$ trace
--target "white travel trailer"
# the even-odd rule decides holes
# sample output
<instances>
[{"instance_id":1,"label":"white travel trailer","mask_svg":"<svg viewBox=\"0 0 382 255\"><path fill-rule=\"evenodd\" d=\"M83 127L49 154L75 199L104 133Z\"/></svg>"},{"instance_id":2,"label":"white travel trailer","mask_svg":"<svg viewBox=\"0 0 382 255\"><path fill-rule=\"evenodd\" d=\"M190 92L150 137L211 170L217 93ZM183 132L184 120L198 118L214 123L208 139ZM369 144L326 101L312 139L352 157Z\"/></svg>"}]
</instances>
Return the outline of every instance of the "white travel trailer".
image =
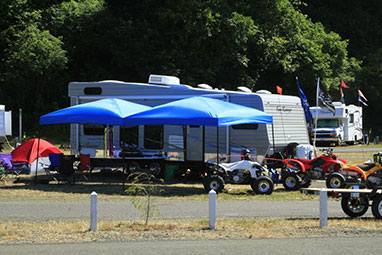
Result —
<instances>
[{"instance_id":1,"label":"white travel trailer","mask_svg":"<svg viewBox=\"0 0 382 255\"><path fill-rule=\"evenodd\" d=\"M362 108L354 105L350 105L346 106L340 102L334 102L333 104L335 107L335 114L328 110L317 107L312 107L310 108L312 115L315 120L317 115L317 128L313 128L311 134L313 139L316 132L316 143L335 143L337 146L344 142L348 144L353 144L358 141L362 141L363 137L362 124Z\"/></svg>"},{"instance_id":2,"label":"white travel trailer","mask_svg":"<svg viewBox=\"0 0 382 255\"><path fill-rule=\"evenodd\" d=\"M219 139L217 139L217 127L205 127L204 132L201 126L145 126L123 127L112 127L113 135L112 141L116 149L120 149L122 144L133 144L146 151L154 153L161 152L169 158L179 158L185 162L204 162L210 156L216 156L217 150L217 140L219 140L219 153L229 155L240 155L242 150L248 148L257 156L271 155L275 152L282 152L289 143L309 144L309 138L303 109L299 98L295 96L283 96L265 91L258 91L254 93L246 87L239 87L237 91L231 91L212 89L208 84L201 84L196 87L192 87L188 85L182 85L177 77L167 76L151 75L148 83L123 82L118 81L80 82L69 82L69 96L71 100L71 106L99 99L114 97L150 106L155 106L175 100L196 96L207 96L254 108L273 115L275 125L240 125L223 128L219 128ZM103 149L104 127L95 125L79 125L71 124L71 143L72 153L76 153L82 148L92 148ZM232 161L239 159L232 157Z\"/></svg>"}]
</instances>

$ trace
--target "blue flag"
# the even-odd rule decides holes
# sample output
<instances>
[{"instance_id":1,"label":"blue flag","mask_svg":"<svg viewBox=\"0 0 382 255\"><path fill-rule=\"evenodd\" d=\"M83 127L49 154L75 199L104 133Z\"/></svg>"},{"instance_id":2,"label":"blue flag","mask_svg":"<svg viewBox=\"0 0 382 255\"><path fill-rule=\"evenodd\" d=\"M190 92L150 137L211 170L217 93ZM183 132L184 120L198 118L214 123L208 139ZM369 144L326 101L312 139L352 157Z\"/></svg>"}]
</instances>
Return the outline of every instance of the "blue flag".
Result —
<instances>
[{"instance_id":1,"label":"blue flag","mask_svg":"<svg viewBox=\"0 0 382 255\"><path fill-rule=\"evenodd\" d=\"M297 83L299 96L301 100L302 106L304 110L306 118L306 120L313 120L312 114L311 114L308 101L305 95L301 89L299 85L298 77L296 77L296 81Z\"/></svg>"}]
</instances>

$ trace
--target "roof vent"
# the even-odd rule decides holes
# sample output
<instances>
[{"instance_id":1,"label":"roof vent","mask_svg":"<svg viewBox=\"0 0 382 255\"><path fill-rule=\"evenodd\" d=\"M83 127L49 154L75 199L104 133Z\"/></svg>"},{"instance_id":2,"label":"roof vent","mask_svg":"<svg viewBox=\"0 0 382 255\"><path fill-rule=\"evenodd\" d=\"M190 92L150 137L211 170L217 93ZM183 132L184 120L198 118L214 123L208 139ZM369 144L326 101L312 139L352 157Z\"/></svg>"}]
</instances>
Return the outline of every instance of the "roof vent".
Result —
<instances>
[{"instance_id":1,"label":"roof vent","mask_svg":"<svg viewBox=\"0 0 382 255\"><path fill-rule=\"evenodd\" d=\"M151 75L150 74L148 83L153 84L160 84L167 85L171 84L180 85L180 79L174 76L155 75Z\"/></svg>"},{"instance_id":2,"label":"roof vent","mask_svg":"<svg viewBox=\"0 0 382 255\"><path fill-rule=\"evenodd\" d=\"M213 89L210 85L206 84L198 84L197 87L203 89L207 89L212 90Z\"/></svg>"},{"instance_id":3,"label":"roof vent","mask_svg":"<svg viewBox=\"0 0 382 255\"><path fill-rule=\"evenodd\" d=\"M239 86L237 89L238 91L245 92L252 92L252 90L247 87L243 86Z\"/></svg>"},{"instance_id":4,"label":"roof vent","mask_svg":"<svg viewBox=\"0 0 382 255\"><path fill-rule=\"evenodd\" d=\"M256 92L256 93L261 94L272 94L270 91L266 90L259 90L257 91Z\"/></svg>"}]
</instances>

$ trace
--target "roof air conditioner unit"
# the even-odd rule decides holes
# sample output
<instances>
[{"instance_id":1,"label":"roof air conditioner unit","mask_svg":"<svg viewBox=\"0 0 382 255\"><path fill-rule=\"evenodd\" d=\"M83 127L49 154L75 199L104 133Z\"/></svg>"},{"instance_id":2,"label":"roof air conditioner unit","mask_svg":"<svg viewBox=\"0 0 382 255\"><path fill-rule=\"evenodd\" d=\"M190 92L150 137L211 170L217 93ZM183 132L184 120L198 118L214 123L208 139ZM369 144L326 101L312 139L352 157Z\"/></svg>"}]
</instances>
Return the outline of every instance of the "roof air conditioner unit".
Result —
<instances>
[{"instance_id":1,"label":"roof air conditioner unit","mask_svg":"<svg viewBox=\"0 0 382 255\"><path fill-rule=\"evenodd\" d=\"M155 75L151 75L150 74L148 83L153 84L159 84L168 85L172 84L176 85L180 85L180 79L174 76Z\"/></svg>"},{"instance_id":2,"label":"roof air conditioner unit","mask_svg":"<svg viewBox=\"0 0 382 255\"><path fill-rule=\"evenodd\" d=\"M243 86L239 86L237 89L238 91L245 92L252 92L252 90L247 87Z\"/></svg>"},{"instance_id":3,"label":"roof air conditioner unit","mask_svg":"<svg viewBox=\"0 0 382 255\"><path fill-rule=\"evenodd\" d=\"M198 84L197 87L203 89L209 89L209 90L213 89L210 85L206 84Z\"/></svg>"}]
</instances>

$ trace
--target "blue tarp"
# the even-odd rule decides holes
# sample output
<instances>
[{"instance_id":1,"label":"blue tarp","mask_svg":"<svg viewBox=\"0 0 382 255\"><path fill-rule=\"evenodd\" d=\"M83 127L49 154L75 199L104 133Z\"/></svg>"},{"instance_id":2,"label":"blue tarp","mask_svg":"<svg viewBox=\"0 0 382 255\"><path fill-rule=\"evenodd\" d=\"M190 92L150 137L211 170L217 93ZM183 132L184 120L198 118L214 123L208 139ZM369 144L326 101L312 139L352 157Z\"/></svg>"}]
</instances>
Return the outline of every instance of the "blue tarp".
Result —
<instances>
[{"instance_id":1,"label":"blue tarp","mask_svg":"<svg viewBox=\"0 0 382 255\"><path fill-rule=\"evenodd\" d=\"M88 124L98 124L119 125L119 126L123 125L123 118L136 113L146 110L151 109L151 107L126 101L121 99L109 98L73 106L49 113L40 117L40 125L49 124L69 123Z\"/></svg>"},{"instance_id":2,"label":"blue tarp","mask_svg":"<svg viewBox=\"0 0 382 255\"><path fill-rule=\"evenodd\" d=\"M263 112L255 109L240 105L216 99L204 97L192 97L190 98L175 101L154 107L151 109L129 116L124 119L123 125L127 126L134 125L190 125L213 126L226 126L251 123L264 124L269 124L273 123L273 119L272 115Z\"/></svg>"}]
</instances>

